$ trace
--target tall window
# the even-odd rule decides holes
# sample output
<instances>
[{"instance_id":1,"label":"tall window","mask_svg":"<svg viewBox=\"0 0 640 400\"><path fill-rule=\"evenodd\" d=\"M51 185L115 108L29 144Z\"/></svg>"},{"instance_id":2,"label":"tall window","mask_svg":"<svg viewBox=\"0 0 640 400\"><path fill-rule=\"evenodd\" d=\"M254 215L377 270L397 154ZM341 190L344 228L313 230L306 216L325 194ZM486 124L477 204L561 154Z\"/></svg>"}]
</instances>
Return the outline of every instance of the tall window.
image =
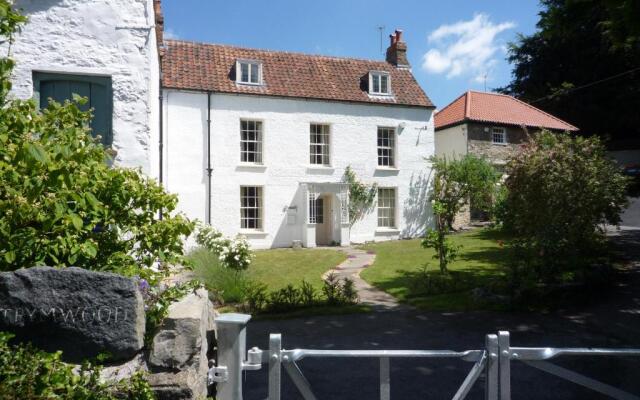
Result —
<instances>
[{"instance_id":1,"label":"tall window","mask_svg":"<svg viewBox=\"0 0 640 400\"><path fill-rule=\"evenodd\" d=\"M505 128L501 128L495 127L491 129L492 135L492 143L497 144L506 144L506 132Z\"/></svg>"},{"instance_id":2,"label":"tall window","mask_svg":"<svg viewBox=\"0 0 640 400\"><path fill-rule=\"evenodd\" d=\"M241 120L241 162L260 164L263 162L262 151L262 121L245 120Z\"/></svg>"},{"instance_id":3,"label":"tall window","mask_svg":"<svg viewBox=\"0 0 640 400\"><path fill-rule=\"evenodd\" d=\"M322 196L317 198L309 198L309 205L310 215L309 222L311 223L324 224L324 202Z\"/></svg>"},{"instance_id":4,"label":"tall window","mask_svg":"<svg viewBox=\"0 0 640 400\"><path fill-rule=\"evenodd\" d=\"M395 188L378 188L378 227L395 228Z\"/></svg>"},{"instance_id":5,"label":"tall window","mask_svg":"<svg viewBox=\"0 0 640 400\"><path fill-rule=\"evenodd\" d=\"M330 165L330 125L314 124L310 124L310 163L316 165L323 165L327 166Z\"/></svg>"},{"instance_id":6,"label":"tall window","mask_svg":"<svg viewBox=\"0 0 640 400\"><path fill-rule=\"evenodd\" d=\"M395 166L394 154L395 155L395 128L378 127L377 138L378 166L391 167Z\"/></svg>"},{"instance_id":7,"label":"tall window","mask_svg":"<svg viewBox=\"0 0 640 400\"><path fill-rule=\"evenodd\" d=\"M112 93L112 82L110 77L86 75L76 75L53 73L33 72L34 91L39 101L40 108L46 108L51 100L62 103L66 100L71 100L74 94L86 97L89 101L79 107L83 112L93 108L93 118L90 123L90 127L93 136L100 135L102 144L108 146L112 145L112 110L113 106Z\"/></svg>"},{"instance_id":8,"label":"tall window","mask_svg":"<svg viewBox=\"0 0 640 400\"><path fill-rule=\"evenodd\" d=\"M390 77L388 73L384 72L370 72L369 76L370 78L369 86L369 90L370 94L385 95L390 94Z\"/></svg>"},{"instance_id":9,"label":"tall window","mask_svg":"<svg viewBox=\"0 0 640 400\"><path fill-rule=\"evenodd\" d=\"M262 188L257 186L240 186L240 192L241 202L240 206L241 214L241 229L260 230L262 229Z\"/></svg>"},{"instance_id":10,"label":"tall window","mask_svg":"<svg viewBox=\"0 0 640 400\"><path fill-rule=\"evenodd\" d=\"M238 83L249 84L261 84L261 63L256 61L250 61L240 60L236 62L236 80Z\"/></svg>"}]
</instances>

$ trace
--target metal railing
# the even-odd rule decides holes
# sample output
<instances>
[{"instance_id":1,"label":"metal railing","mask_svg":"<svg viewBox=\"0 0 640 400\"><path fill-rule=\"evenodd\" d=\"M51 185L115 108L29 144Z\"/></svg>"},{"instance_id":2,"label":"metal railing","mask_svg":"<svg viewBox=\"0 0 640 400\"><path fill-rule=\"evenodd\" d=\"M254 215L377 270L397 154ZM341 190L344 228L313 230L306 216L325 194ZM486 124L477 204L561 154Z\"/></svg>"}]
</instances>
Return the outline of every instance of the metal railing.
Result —
<instances>
[{"instance_id":1,"label":"metal railing","mask_svg":"<svg viewBox=\"0 0 640 400\"><path fill-rule=\"evenodd\" d=\"M509 333L505 331L485 336L485 349L459 351L441 350L341 350L283 349L281 334L271 334L269 338L269 351L264 351L255 347L246 352L246 326L251 316L242 314L222 314L216 321L218 341L218 363L209 370L208 384L217 384L217 400L242 400L242 371L262 369L262 364L268 364L268 400L281 400L281 376L283 368L305 400L317 400L311 386L296 362L306 358L379 358L379 392L381 400L390 400L390 360L396 358L438 358L457 359L472 363L472 367L452 398L456 400L463 400L481 375L485 373L485 400L511 400L511 361L516 360L548 373L572 382L615 399L628 400L640 400L638 396L626 392L620 389L548 362L552 359L563 356L640 356L640 349L569 348L533 347L511 347Z\"/></svg>"}]
</instances>

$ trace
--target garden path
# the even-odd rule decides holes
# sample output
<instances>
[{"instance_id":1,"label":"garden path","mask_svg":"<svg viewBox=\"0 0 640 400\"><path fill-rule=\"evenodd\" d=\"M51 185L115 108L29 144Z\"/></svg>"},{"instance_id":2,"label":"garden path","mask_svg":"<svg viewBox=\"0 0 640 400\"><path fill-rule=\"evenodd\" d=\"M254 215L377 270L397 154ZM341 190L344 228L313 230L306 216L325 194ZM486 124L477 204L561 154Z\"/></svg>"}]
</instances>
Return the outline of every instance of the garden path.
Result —
<instances>
[{"instance_id":1,"label":"garden path","mask_svg":"<svg viewBox=\"0 0 640 400\"><path fill-rule=\"evenodd\" d=\"M360 276L361 271L372 265L375 260L375 253L351 247L338 248L336 249L346 253L348 258L333 269L326 272L323 276L323 280L331 273L335 273L339 279L349 278L353 280L358 294L360 303L371 306L374 311L390 311L411 309L409 305L400 304L395 297L385 292L374 287L362 279Z\"/></svg>"}]
</instances>

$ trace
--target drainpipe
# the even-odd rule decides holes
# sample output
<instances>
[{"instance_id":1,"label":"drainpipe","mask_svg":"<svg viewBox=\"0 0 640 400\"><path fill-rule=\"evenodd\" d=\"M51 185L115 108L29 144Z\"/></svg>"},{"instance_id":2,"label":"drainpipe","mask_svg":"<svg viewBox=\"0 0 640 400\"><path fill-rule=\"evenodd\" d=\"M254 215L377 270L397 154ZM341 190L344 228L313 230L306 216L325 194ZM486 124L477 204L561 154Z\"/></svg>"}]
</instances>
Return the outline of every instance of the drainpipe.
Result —
<instances>
[{"instance_id":1,"label":"drainpipe","mask_svg":"<svg viewBox=\"0 0 640 400\"><path fill-rule=\"evenodd\" d=\"M159 88L159 141L158 145L159 157L159 173L158 177L160 186L163 187L163 124L163 104L162 71L160 71ZM160 209L159 214L159 219L162 220L163 218L163 211L164 210Z\"/></svg>"},{"instance_id":2,"label":"drainpipe","mask_svg":"<svg viewBox=\"0 0 640 400\"><path fill-rule=\"evenodd\" d=\"M207 200L206 204L207 209L206 220L207 225L211 225L211 197L212 191L211 186L212 178L211 155L211 93L209 90L207 93L207 166L206 170L207 174Z\"/></svg>"}]
</instances>

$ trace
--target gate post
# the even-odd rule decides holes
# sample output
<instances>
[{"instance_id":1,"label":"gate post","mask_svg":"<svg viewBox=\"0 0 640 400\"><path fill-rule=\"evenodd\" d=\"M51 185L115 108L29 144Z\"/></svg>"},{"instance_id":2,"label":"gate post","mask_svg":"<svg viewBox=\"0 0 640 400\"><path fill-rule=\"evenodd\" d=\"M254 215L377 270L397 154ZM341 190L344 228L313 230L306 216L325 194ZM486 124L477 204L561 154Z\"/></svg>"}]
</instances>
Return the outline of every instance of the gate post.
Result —
<instances>
[{"instance_id":1,"label":"gate post","mask_svg":"<svg viewBox=\"0 0 640 400\"><path fill-rule=\"evenodd\" d=\"M281 343L281 334L271 334L269 340L269 370L268 372L269 376L268 389L268 400L281 400L281 352L282 348Z\"/></svg>"},{"instance_id":2,"label":"gate post","mask_svg":"<svg viewBox=\"0 0 640 400\"><path fill-rule=\"evenodd\" d=\"M242 372L246 354L246 326L251 317L250 315L233 313L226 313L219 316L215 321L217 333L217 362L214 368L214 376L212 380L217 382L217 394L216 398L220 400L242 400Z\"/></svg>"},{"instance_id":3,"label":"gate post","mask_svg":"<svg viewBox=\"0 0 640 400\"><path fill-rule=\"evenodd\" d=\"M508 331L499 331L498 335L499 355L499 366L500 400L511 400L510 373L510 336Z\"/></svg>"},{"instance_id":4,"label":"gate post","mask_svg":"<svg viewBox=\"0 0 640 400\"><path fill-rule=\"evenodd\" d=\"M499 351L498 338L496 334L490 334L486 336L485 344L487 355L485 391L485 400L499 400L499 360L498 355Z\"/></svg>"}]
</instances>

